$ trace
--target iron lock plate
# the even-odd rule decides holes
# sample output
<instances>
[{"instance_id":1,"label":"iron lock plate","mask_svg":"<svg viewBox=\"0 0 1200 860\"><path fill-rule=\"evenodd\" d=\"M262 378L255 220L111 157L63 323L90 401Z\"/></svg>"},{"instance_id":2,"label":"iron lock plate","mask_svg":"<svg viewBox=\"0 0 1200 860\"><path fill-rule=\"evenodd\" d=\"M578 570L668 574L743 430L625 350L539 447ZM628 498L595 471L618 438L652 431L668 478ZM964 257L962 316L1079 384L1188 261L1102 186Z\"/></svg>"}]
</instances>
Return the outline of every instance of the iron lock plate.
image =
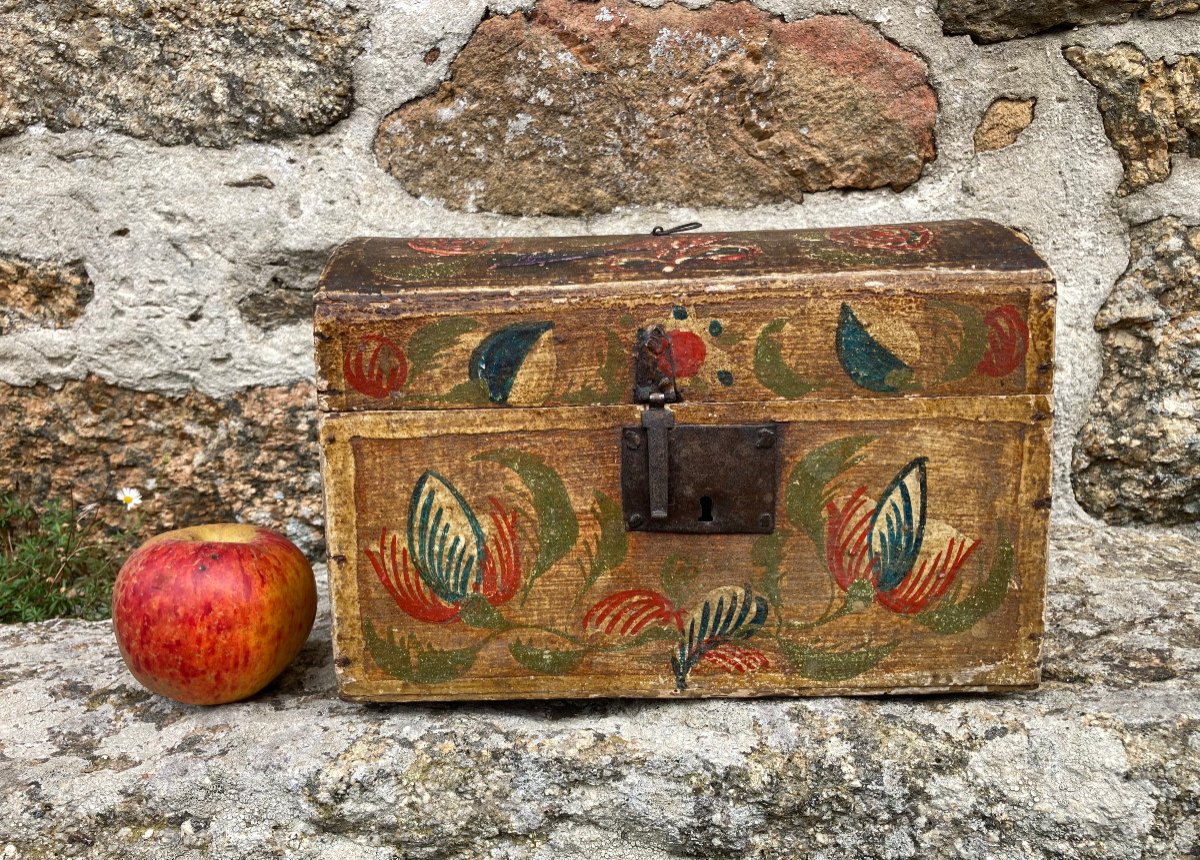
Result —
<instances>
[{"instance_id":1,"label":"iron lock plate","mask_svg":"<svg viewBox=\"0 0 1200 860\"><path fill-rule=\"evenodd\" d=\"M643 412L643 426L622 428L621 473L623 511L627 530L695 534L770 533L774 530L780 466L779 424L769 423L742 425L711 425L675 424L669 410L652 408Z\"/></svg>"}]
</instances>

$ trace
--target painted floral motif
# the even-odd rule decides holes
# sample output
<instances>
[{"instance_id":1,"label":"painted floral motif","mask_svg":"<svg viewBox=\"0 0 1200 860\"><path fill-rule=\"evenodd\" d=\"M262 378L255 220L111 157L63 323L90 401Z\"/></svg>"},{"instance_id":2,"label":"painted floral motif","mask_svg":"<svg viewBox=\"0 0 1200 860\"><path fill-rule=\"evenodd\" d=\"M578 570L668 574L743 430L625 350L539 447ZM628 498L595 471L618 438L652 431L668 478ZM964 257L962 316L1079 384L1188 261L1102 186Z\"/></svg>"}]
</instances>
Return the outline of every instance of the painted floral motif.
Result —
<instances>
[{"instance_id":1,"label":"painted floral motif","mask_svg":"<svg viewBox=\"0 0 1200 860\"><path fill-rule=\"evenodd\" d=\"M343 360L343 374L348 385L368 397L383 399L403 388L408 376L408 364L400 348L389 339L380 335L368 334L360 338L346 353Z\"/></svg>"},{"instance_id":2,"label":"painted floral motif","mask_svg":"<svg viewBox=\"0 0 1200 860\"><path fill-rule=\"evenodd\" d=\"M920 374L887 340L886 333L876 333L848 303L842 304L835 336L835 348L839 363L849 378L859 387L878 393L897 393L934 389L945 383L960 380L974 373L993 378L1005 377L1022 367L1028 350L1029 331L1019 309L1013 305L1004 305L984 314L969 306L944 301L934 303L934 308L942 314L941 327L924 342L901 320L889 317L884 320L893 339L905 335L909 352L923 359L928 351L935 367L926 366ZM957 340L951 344L950 330L954 326L960 331ZM939 364L936 360L939 350L945 357Z\"/></svg>"},{"instance_id":3,"label":"painted floral motif","mask_svg":"<svg viewBox=\"0 0 1200 860\"><path fill-rule=\"evenodd\" d=\"M485 337L471 354L468 370L468 379L481 382L486 389L488 398L492 403L505 404L509 402L518 379L518 375L534 348L553 327L553 322L540 320L511 325L494 332ZM524 398L519 398L513 402L520 403Z\"/></svg>"},{"instance_id":4,"label":"painted floral motif","mask_svg":"<svg viewBox=\"0 0 1200 860\"><path fill-rule=\"evenodd\" d=\"M693 397L715 386L727 387L734 385L733 360L728 351L729 346L736 340L719 319L697 316L685 306L677 305L672 308L669 318L653 318L646 321L642 327L643 331L660 325L665 331L671 350L661 352L659 368L664 374L672 375L686 386L687 396Z\"/></svg>"},{"instance_id":5,"label":"painted floral motif","mask_svg":"<svg viewBox=\"0 0 1200 860\"><path fill-rule=\"evenodd\" d=\"M926 528L926 461L920 457L903 468L882 495L878 506L866 497L867 487L861 486L840 506L830 501L827 506L825 547L826 563L838 587L858 601L874 600L890 611L910 615L922 612L946 593L968 559L978 546L978 542L954 536L932 555L922 552Z\"/></svg>"},{"instance_id":6,"label":"painted floral motif","mask_svg":"<svg viewBox=\"0 0 1200 860\"><path fill-rule=\"evenodd\" d=\"M428 471L419 479L410 502L407 546L397 549L399 537L382 530L378 547L364 551L382 585L406 614L425 623L444 623L457 620L464 603L471 595L480 595L491 607L507 603L516 593L522 578L520 549L517 540L517 513L507 511L497 499L490 498L491 537L487 541L474 513L455 487L436 472Z\"/></svg>"},{"instance_id":7,"label":"painted floral motif","mask_svg":"<svg viewBox=\"0 0 1200 860\"><path fill-rule=\"evenodd\" d=\"M1028 328L1018 309L1012 305L1006 305L989 312L983 319L987 329L987 343L986 350L976 369L978 373L991 377L1003 377L1011 373L1023 363L1028 349Z\"/></svg>"},{"instance_id":8,"label":"painted floral motif","mask_svg":"<svg viewBox=\"0 0 1200 860\"><path fill-rule=\"evenodd\" d=\"M671 344L669 361L673 361L674 375L693 399L749 379L781 398L798 399L818 390L837 386L840 374L828 372L828 359L816 353L830 349L814 341L800 321L788 317L770 320L751 333L683 306L668 305L659 314L640 320L627 316L583 339L571 331L559 331L553 319L533 317L483 330L477 320L462 316L440 318L411 332L402 351L397 342L376 331L359 336L344 353L343 371L347 388L376 400L402 393L406 402L452 403L470 406L534 406L610 404L628 400L628 359L641 330L662 325ZM976 375L975 387L1022 372L1029 352L1029 327L1017 305L1007 304L988 310L948 300L932 300L916 314L895 314L865 302L840 305L831 344L844 378L858 388L880 394L934 393ZM792 364L810 362L821 371L804 373ZM749 333L753 338L752 352L740 346Z\"/></svg>"},{"instance_id":9,"label":"painted floral motif","mask_svg":"<svg viewBox=\"0 0 1200 860\"><path fill-rule=\"evenodd\" d=\"M829 240L837 244L859 248L897 252L917 252L925 250L933 243L935 236L930 229L922 225L898 225L896 226L882 226L841 228L830 230L828 236Z\"/></svg>"},{"instance_id":10,"label":"painted floral motif","mask_svg":"<svg viewBox=\"0 0 1200 860\"><path fill-rule=\"evenodd\" d=\"M512 661L532 673L573 673L589 656L647 651L669 668L678 691L688 690L697 673L773 672L837 683L871 671L903 644L905 625L914 624L936 635L957 635L968 630L1004 604L1013 572L1013 546L1002 536L994 548L990 568L963 579L981 544L930 513L929 462L924 456L909 460L873 500L865 483L843 492L842 476L864 462L876 441L869 437L847 437L829 442L798 458L787 471L786 514L791 526L757 538L750 559L759 573L747 582L720 584L718 560L670 556L662 562L657 588L618 588L585 600L591 589L624 566L630 546L619 504L598 492L591 512L596 526L581 538L580 524L561 478L540 456L512 448L483 452L472 459L476 464L507 469L524 490L511 502L503 496L519 490L499 477L502 494L487 497L488 521L486 528L465 496L443 474L427 470L415 483L402 533L385 528L362 550L382 589L418 628L402 636L364 621L364 640L380 669L417 684L438 684L465 674L488 642L505 641ZM791 617L781 584L788 576L806 575L806 564L789 569L790 543L807 538L815 545L841 598L815 619ZM558 569L549 599L563 602L567 570L579 569L574 604L582 614L575 630L521 621L521 608L547 572ZM885 612L887 640L867 639L858 647L823 647L821 630L852 613ZM459 648L441 649L423 639L419 628L450 624L475 638Z\"/></svg>"},{"instance_id":11,"label":"painted floral motif","mask_svg":"<svg viewBox=\"0 0 1200 860\"><path fill-rule=\"evenodd\" d=\"M911 367L873 337L848 304L842 304L836 335L835 346L840 364L850 378L860 387L880 393L893 393L913 387L913 372Z\"/></svg>"},{"instance_id":12,"label":"painted floral motif","mask_svg":"<svg viewBox=\"0 0 1200 860\"><path fill-rule=\"evenodd\" d=\"M766 598L754 593L750 586L717 588L706 593L690 611L678 609L667 595L653 590L635 589L617 592L600 600L589 609L581 623L582 629L624 638L637 637L649 629L660 628L677 633L677 642L670 658L678 690L686 690L689 674L704 660L720 671L743 673L769 667L769 659L761 651L739 644L754 636L765 624L769 609Z\"/></svg>"},{"instance_id":13,"label":"painted floral motif","mask_svg":"<svg viewBox=\"0 0 1200 860\"><path fill-rule=\"evenodd\" d=\"M674 362L674 372L677 378L689 378L695 376L700 370L707 355L707 347L703 339L698 335L689 331L678 329L667 331L667 336L671 344L671 352ZM667 373L671 372L671 368L663 366L662 370Z\"/></svg>"}]
</instances>

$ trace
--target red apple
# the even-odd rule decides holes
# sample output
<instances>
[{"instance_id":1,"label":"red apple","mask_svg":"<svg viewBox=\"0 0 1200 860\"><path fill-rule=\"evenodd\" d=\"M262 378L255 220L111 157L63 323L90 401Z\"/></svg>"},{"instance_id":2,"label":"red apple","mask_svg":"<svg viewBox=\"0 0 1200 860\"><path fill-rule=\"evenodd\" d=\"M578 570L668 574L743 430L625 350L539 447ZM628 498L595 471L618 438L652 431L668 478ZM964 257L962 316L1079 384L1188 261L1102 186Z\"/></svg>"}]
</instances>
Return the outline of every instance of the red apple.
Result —
<instances>
[{"instance_id":1,"label":"red apple","mask_svg":"<svg viewBox=\"0 0 1200 860\"><path fill-rule=\"evenodd\" d=\"M225 523L184 528L157 535L138 548L121 568L114 586L112 606L113 626L121 654L134 677L151 691L188 704L217 704L240 700L258 692L280 674L301 650L314 622L317 598L312 568L297 547L277 532L250 525Z\"/></svg>"}]
</instances>

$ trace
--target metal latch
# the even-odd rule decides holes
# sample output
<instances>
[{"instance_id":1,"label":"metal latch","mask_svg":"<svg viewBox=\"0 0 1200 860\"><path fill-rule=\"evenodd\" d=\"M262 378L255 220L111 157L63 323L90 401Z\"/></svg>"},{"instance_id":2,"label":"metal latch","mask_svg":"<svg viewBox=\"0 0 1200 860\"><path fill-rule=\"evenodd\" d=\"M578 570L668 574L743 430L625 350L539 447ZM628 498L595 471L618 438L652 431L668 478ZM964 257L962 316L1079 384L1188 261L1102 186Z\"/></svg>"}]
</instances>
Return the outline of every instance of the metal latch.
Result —
<instances>
[{"instance_id":1,"label":"metal latch","mask_svg":"<svg viewBox=\"0 0 1200 860\"><path fill-rule=\"evenodd\" d=\"M623 510L627 529L679 533L770 533L774 528L779 469L779 426L773 422L744 425L713 425L677 424L669 405L679 400L669 336L660 325L641 333L635 367L635 399L648 407L642 411L640 427L623 427L621 473Z\"/></svg>"}]
</instances>

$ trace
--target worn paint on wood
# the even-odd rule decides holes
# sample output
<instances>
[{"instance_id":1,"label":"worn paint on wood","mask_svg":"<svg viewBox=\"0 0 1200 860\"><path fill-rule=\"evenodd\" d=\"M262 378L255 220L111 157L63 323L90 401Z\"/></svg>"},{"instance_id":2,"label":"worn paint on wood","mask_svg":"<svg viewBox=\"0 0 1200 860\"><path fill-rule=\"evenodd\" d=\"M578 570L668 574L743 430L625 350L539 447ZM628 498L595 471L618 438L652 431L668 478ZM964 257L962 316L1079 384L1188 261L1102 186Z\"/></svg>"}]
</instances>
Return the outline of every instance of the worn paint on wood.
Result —
<instances>
[{"instance_id":1,"label":"worn paint on wood","mask_svg":"<svg viewBox=\"0 0 1200 860\"><path fill-rule=\"evenodd\" d=\"M394 240L398 257L468 258L463 270L484 279L478 286L350 289L360 258L335 256L318 303L318 358L324 389L322 434L338 672L343 696L361 699L441 699L617 695L684 696L1024 687L1037 682L1048 511L1053 283L1023 242L996 227L971 224L858 229L910 268L860 269L828 256L796 257L812 234L755 234L695 243L709 255L641 251L660 274L696 264L703 277L679 277L680 286L629 282L623 260L632 240L581 240L543 241L539 261L492 240ZM640 407L630 404L636 333L653 323L667 326L684 402L672 407L678 424L779 423L782 467L776 528L765 536L626 532L619 487L621 428L638 424ZM486 279L486 260L512 259L539 272L519 301ZM999 262L967 259L963 235L987 235ZM566 266L581 283L539 293L545 267ZM709 267L757 265L746 281L722 289ZM940 246L960 249L920 270L908 257ZM821 232L823 249L837 247L839 231ZM609 284L595 274L596 267L617 274ZM762 248L792 249L775 260Z\"/></svg>"}]
</instances>

